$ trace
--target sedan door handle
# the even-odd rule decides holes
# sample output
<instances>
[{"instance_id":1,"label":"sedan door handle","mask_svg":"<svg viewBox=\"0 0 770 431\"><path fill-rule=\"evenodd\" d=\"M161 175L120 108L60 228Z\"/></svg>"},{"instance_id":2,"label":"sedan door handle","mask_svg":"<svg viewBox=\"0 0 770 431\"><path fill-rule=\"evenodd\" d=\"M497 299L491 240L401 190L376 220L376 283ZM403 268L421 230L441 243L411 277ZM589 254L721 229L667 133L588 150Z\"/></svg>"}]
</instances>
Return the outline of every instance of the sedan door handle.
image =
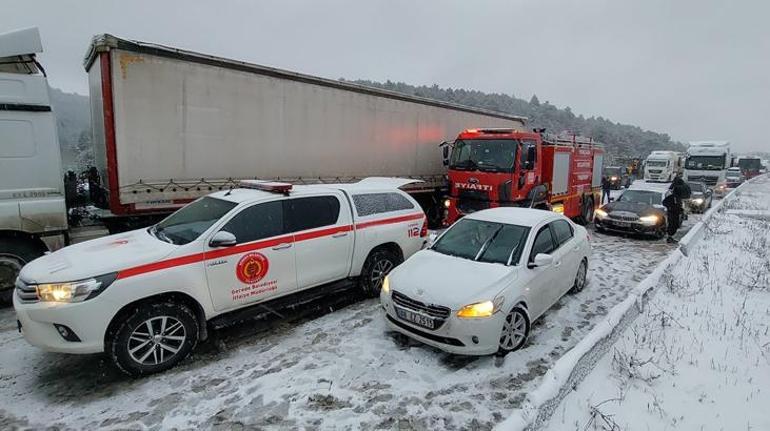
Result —
<instances>
[{"instance_id":1,"label":"sedan door handle","mask_svg":"<svg viewBox=\"0 0 770 431\"><path fill-rule=\"evenodd\" d=\"M271 248L274 250L280 250L290 248L292 245L292 243L283 243Z\"/></svg>"},{"instance_id":2,"label":"sedan door handle","mask_svg":"<svg viewBox=\"0 0 770 431\"><path fill-rule=\"evenodd\" d=\"M346 232L342 232L344 233L340 233L332 235L332 238L340 238L345 237L349 234Z\"/></svg>"}]
</instances>

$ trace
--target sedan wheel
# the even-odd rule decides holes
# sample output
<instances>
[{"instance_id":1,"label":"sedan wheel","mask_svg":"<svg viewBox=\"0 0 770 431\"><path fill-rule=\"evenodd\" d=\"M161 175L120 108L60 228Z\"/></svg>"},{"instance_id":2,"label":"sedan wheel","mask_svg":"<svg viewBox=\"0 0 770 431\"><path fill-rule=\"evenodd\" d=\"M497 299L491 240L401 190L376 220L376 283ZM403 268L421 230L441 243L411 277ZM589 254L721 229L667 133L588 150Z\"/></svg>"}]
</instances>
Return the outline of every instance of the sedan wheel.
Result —
<instances>
[{"instance_id":1,"label":"sedan wheel","mask_svg":"<svg viewBox=\"0 0 770 431\"><path fill-rule=\"evenodd\" d=\"M577 293L583 290L584 286L585 287L587 275L587 262L584 258L580 263L571 291L573 293Z\"/></svg>"},{"instance_id":2,"label":"sedan wheel","mask_svg":"<svg viewBox=\"0 0 770 431\"><path fill-rule=\"evenodd\" d=\"M526 313L521 307L514 307L512 311L507 315L504 321L499 341L499 348L498 353L503 355L519 349L524 345L528 336L530 328L530 323Z\"/></svg>"}]
</instances>

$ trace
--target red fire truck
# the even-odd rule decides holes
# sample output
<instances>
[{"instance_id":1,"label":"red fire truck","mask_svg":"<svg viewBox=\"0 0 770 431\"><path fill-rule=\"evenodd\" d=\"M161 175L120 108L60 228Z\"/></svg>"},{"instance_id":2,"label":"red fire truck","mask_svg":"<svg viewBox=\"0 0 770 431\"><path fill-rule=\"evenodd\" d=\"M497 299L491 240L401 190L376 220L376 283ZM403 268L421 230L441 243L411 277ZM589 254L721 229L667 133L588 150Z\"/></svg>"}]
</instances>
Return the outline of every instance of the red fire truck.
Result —
<instances>
[{"instance_id":1,"label":"red fire truck","mask_svg":"<svg viewBox=\"0 0 770 431\"><path fill-rule=\"evenodd\" d=\"M467 129L459 134L457 140L452 143L443 143L445 162L448 166L449 197L445 202L445 220L448 225L466 214L482 209L503 206L515 206L548 209L561 213L583 224L592 221L594 211L601 203L601 179L604 149L602 145L590 139L573 135L558 135L546 134L544 129L535 129L532 133L511 129Z\"/></svg>"}]
</instances>

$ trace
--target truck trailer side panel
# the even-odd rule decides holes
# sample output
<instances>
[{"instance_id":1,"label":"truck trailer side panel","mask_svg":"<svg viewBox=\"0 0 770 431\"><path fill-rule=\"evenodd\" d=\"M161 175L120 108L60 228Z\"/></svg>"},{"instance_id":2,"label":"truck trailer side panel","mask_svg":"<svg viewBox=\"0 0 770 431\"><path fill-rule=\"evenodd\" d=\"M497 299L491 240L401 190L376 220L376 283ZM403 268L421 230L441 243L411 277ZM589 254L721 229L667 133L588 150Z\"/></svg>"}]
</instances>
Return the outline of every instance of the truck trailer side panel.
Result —
<instances>
[{"instance_id":1,"label":"truck trailer side panel","mask_svg":"<svg viewBox=\"0 0 770 431\"><path fill-rule=\"evenodd\" d=\"M205 56L152 45L141 45L104 36L101 45L97 41L87 62L92 90L92 107L97 155L102 173L106 168L110 194L110 210L120 214L173 207L217 188L230 186L233 179L256 178L303 182L344 182L368 176L396 176L425 179L425 189L443 186L444 169L438 145L466 127L482 124L492 127L524 127L523 118L404 96L365 87ZM114 127L114 143L110 143L110 127ZM103 92L108 86L112 100ZM108 115L110 106L114 113L112 121ZM106 60L110 67L99 67Z\"/></svg>"}]
</instances>

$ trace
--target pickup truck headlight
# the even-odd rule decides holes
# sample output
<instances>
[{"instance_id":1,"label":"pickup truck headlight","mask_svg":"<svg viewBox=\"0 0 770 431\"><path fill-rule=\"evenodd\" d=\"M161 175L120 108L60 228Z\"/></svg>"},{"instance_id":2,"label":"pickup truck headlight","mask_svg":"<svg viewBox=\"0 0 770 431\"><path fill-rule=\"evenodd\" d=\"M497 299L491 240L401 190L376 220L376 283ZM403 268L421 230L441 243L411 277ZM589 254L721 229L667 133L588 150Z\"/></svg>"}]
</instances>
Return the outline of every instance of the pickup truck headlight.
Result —
<instances>
[{"instance_id":1,"label":"pickup truck headlight","mask_svg":"<svg viewBox=\"0 0 770 431\"><path fill-rule=\"evenodd\" d=\"M604 210L600 208L599 208L595 210L595 216L599 218L599 219L603 219L607 217L608 213Z\"/></svg>"},{"instance_id":2,"label":"pickup truck headlight","mask_svg":"<svg viewBox=\"0 0 770 431\"><path fill-rule=\"evenodd\" d=\"M47 283L37 285L37 293L40 301L47 302L63 302L68 303L81 302L94 297L98 295L116 279L117 273L110 274L79 281L60 283Z\"/></svg>"},{"instance_id":3,"label":"pickup truck headlight","mask_svg":"<svg viewBox=\"0 0 770 431\"><path fill-rule=\"evenodd\" d=\"M643 216L638 219L642 222L642 224L649 226L653 226L659 223L660 219L660 217L656 215L650 215L646 216Z\"/></svg>"}]
</instances>

